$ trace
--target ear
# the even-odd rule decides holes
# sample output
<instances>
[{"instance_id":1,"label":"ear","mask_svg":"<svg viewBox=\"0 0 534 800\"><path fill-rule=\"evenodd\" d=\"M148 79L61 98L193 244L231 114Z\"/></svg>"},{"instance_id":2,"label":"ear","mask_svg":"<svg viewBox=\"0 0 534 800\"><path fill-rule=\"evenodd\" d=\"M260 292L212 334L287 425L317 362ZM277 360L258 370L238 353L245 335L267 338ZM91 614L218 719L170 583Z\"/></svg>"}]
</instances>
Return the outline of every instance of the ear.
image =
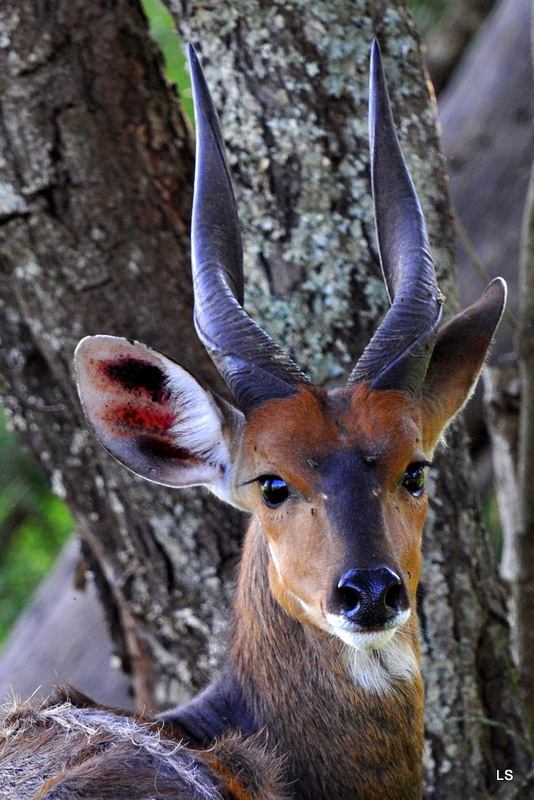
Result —
<instances>
[{"instance_id":1,"label":"ear","mask_svg":"<svg viewBox=\"0 0 534 800\"><path fill-rule=\"evenodd\" d=\"M221 400L216 402L211 394L202 388L190 373L161 354L143 345L111 336L96 336L83 339L76 349L75 358L79 394L86 417L100 441L111 454L138 475L164 485L179 487L204 484L228 501L231 468L228 442L242 423L242 414Z\"/></svg>"},{"instance_id":2,"label":"ear","mask_svg":"<svg viewBox=\"0 0 534 800\"><path fill-rule=\"evenodd\" d=\"M430 449L434 448L447 425L463 406L474 390L494 333L503 312L506 299L506 283L498 277L491 283L478 301L450 321L439 331L424 382L422 396L425 446Z\"/></svg>"}]
</instances>

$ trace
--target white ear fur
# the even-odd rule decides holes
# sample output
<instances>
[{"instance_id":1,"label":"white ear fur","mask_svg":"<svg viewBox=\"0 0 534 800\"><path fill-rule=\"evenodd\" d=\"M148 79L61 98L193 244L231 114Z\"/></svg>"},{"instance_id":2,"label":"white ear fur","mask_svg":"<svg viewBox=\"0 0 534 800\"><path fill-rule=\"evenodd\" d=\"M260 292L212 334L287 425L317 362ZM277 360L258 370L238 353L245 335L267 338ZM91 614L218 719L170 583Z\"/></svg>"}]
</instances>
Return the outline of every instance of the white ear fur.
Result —
<instances>
[{"instance_id":1,"label":"white ear fur","mask_svg":"<svg viewBox=\"0 0 534 800\"><path fill-rule=\"evenodd\" d=\"M80 398L87 418L96 435L111 454L134 472L152 481L176 487L204 484L229 502L231 467L228 443L233 431L241 424L242 415L223 402L216 403L211 394L202 388L193 376L182 367L147 346L111 336L95 336L83 339L76 349L75 360Z\"/></svg>"}]
</instances>

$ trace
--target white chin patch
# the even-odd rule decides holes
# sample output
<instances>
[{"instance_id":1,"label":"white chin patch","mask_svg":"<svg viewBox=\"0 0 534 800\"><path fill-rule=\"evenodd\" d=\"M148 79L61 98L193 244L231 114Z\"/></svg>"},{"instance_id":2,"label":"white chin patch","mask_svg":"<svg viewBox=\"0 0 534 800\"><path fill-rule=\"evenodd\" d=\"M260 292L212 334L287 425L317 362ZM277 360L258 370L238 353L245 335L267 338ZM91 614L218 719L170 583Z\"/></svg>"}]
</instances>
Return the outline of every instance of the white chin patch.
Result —
<instances>
[{"instance_id":1,"label":"white chin patch","mask_svg":"<svg viewBox=\"0 0 534 800\"><path fill-rule=\"evenodd\" d=\"M395 626L376 631L362 632L351 630L351 626L342 618L335 615L327 615L327 619L332 628L332 633L342 640L347 646L343 652L349 670L355 683L367 691L378 693L385 693L392 690L396 682L410 680L420 672L419 664L410 644L404 637L401 626L405 624L411 614L409 610L398 616Z\"/></svg>"},{"instance_id":2,"label":"white chin patch","mask_svg":"<svg viewBox=\"0 0 534 800\"><path fill-rule=\"evenodd\" d=\"M371 632L355 631L352 625L343 617L332 614L326 614L326 623L319 626L344 642L346 646L343 651L343 657L354 683L366 691L378 694L385 694L393 691L398 681L411 681L420 674L420 667L409 641L405 638L402 627L410 618L410 609L397 615L394 626ZM309 606L296 595L291 594L314 623L318 623ZM274 551L272 551L275 568L279 568Z\"/></svg>"},{"instance_id":3,"label":"white chin patch","mask_svg":"<svg viewBox=\"0 0 534 800\"><path fill-rule=\"evenodd\" d=\"M379 650L390 641L398 628L394 627L378 631L365 633L353 632L347 630L336 628L334 633L348 645L358 651L366 651Z\"/></svg>"}]
</instances>

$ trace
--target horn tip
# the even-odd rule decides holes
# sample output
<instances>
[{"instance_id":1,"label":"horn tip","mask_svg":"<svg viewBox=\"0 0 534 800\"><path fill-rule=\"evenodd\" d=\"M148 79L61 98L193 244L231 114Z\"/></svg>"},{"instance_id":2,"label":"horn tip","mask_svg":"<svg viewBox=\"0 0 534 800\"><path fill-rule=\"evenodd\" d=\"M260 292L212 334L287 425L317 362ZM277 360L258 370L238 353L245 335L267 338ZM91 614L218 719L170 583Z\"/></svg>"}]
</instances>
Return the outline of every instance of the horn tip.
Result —
<instances>
[{"instance_id":1,"label":"horn tip","mask_svg":"<svg viewBox=\"0 0 534 800\"><path fill-rule=\"evenodd\" d=\"M371 63L372 67L375 65L378 59L381 59L381 50L378 38L374 37L372 41L371 48Z\"/></svg>"}]
</instances>

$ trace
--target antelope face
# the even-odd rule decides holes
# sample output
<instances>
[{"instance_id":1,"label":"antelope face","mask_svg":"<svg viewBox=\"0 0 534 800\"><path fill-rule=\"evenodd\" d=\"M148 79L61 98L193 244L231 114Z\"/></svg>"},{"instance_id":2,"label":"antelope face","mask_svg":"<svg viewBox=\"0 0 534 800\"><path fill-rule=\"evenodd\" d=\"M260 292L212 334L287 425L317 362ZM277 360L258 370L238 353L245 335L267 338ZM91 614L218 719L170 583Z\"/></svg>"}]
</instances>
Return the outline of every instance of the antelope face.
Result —
<instances>
[{"instance_id":1,"label":"antelope face","mask_svg":"<svg viewBox=\"0 0 534 800\"><path fill-rule=\"evenodd\" d=\"M237 463L234 491L236 502L256 514L267 541L270 557L270 583L273 594L288 613L335 635L357 649L380 648L411 615L420 569L420 538L427 507L424 477L430 454L422 451L421 411L418 403L404 393L375 391L364 385L333 394L305 386L289 398L274 400L251 413L244 435L243 452Z\"/></svg>"}]
</instances>

